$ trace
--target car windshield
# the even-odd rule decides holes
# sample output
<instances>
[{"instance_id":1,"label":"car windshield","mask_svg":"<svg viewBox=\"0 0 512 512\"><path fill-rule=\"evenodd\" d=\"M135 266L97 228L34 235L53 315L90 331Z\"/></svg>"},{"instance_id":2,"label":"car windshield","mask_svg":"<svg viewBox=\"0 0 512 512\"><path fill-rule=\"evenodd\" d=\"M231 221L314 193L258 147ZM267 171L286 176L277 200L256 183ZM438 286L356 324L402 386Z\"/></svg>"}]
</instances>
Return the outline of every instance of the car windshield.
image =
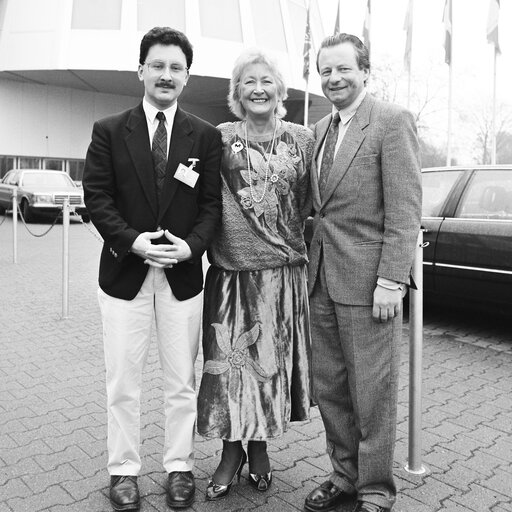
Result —
<instances>
[{"instance_id":1,"label":"car windshield","mask_svg":"<svg viewBox=\"0 0 512 512\"><path fill-rule=\"evenodd\" d=\"M22 179L22 186L38 186L56 188L69 188L70 186L74 186L73 183L68 176L57 172L24 172Z\"/></svg>"}]
</instances>

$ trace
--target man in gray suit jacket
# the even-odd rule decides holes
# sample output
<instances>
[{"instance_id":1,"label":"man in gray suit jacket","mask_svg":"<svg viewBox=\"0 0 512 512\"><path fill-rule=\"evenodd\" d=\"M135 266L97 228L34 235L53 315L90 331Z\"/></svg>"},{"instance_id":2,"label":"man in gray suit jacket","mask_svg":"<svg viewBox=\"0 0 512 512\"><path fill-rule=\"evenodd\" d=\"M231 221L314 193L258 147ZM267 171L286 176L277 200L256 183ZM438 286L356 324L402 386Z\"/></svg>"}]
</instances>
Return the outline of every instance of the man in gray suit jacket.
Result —
<instances>
[{"instance_id":1,"label":"man in gray suit jacket","mask_svg":"<svg viewBox=\"0 0 512 512\"><path fill-rule=\"evenodd\" d=\"M416 128L412 114L401 107L376 100L365 90L370 68L368 50L356 36L339 34L323 41L316 60L324 94L333 105L333 112L315 125L316 144L311 175L315 215L310 253L309 286L311 305L314 391L326 430L327 448L333 468L330 478L306 497L305 508L314 512L332 510L345 501L358 500L354 512L382 512L391 510L396 494L392 470L395 439L400 340L402 327L402 300L409 278L421 217L421 183Z\"/></svg>"}]
</instances>

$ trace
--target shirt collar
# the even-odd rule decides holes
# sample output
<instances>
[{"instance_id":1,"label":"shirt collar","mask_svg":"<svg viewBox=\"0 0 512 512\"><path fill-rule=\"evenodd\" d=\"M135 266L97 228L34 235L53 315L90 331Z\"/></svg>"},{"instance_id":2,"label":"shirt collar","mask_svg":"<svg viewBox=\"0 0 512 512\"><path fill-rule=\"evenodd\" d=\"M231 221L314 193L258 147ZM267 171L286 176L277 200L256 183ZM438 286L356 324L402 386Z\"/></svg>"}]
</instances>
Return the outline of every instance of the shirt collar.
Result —
<instances>
[{"instance_id":1,"label":"shirt collar","mask_svg":"<svg viewBox=\"0 0 512 512\"><path fill-rule=\"evenodd\" d=\"M362 91L352 104L345 108L339 110L340 122L344 125L348 123L352 119L356 112L359 106L360 106L366 95L366 87ZM333 108L333 114L337 111Z\"/></svg>"},{"instance_id":2,"label":"shirt collar","mask_svg":"<svg viewBox=\"0 0 512 512\"><path fill-rule=\"evenodd\" d=\"M170 107L164 110L160 110L155 107L148 102L145 97L143 99L143 108L146 116L148 120L151 124L155 123L157 113L161 111L165 114L166 119L168 126L173 122L177 109L177 101Z\"/></svg>"}]
</instances>

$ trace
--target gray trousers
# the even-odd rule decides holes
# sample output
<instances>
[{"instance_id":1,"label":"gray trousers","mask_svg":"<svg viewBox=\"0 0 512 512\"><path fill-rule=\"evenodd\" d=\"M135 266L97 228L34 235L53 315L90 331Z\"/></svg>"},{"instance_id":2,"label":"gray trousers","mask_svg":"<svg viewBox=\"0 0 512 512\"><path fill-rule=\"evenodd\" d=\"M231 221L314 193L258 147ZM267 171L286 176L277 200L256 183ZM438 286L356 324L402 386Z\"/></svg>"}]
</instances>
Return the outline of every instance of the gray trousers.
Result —
<instances>
[{"instance_id":1,"label":"gray trousers","mask_svg":"<svg viewBox=\"0 0 512 512\"><path fill-rule=\"evenodd\" d=\"M400 342L402 327L402 313L387 323L379 323L372 319L372 306L349 306L333 302L327 291L325 272L322 264L310 301L311 309L313 389L325 427L328 453L331 459L333 470L330 480L346 492L358 494L358 499L391 509L397 493L393 477L393 458L395 445Z\"/></svg>"}]
</instances>

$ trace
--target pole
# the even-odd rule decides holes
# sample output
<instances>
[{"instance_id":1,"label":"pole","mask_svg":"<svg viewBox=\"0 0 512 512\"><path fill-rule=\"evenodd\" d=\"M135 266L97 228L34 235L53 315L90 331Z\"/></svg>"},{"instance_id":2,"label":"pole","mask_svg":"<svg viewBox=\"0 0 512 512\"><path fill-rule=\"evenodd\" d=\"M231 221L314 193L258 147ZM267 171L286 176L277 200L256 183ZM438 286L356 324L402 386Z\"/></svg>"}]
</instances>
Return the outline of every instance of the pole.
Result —
<instances>
[{"instance_id":1,"label":"pole","mask_svg":"<svg viewBox=\"0 0 512 512\"><path fill-rule=\"evenodd\" d=\"M69 229L70 217L69 198L65 198L63 205L63 261L62 288L62 319L68 319L69 303L69 251Z\"/></svg>"},{"instance_id":2,"label":"pole","mask_svg":"<svg viewBox=\"0 0 512 512\"><path fill-rule=\"evenodd\" d=\"M408 463L405 468L407 472L419 475L424 474L427 470L422 466L421 457L422 442L421 433L422 391L422 357L423 335L423 252L423 234L421 230L418 237L412 271L417 290L410 289L409 354L409 438Z\"/></svg>"},{"instance_id":3,"label":"pole","mask_svg":"<svg viewBox=\"0 0 512 512\"><path fill-rule=\"evenodd\" d=\"M304 107L304 126L308 128L308 121L309 101L309 87L308 89L309 80L306 80L305 94Z\"/></svg>"},{"instance_id":4,"label":"pole","mask_svg":"<svg viewBox=\"0 0 512 512\"><path fill-rule=\"evenodd\" d=\"M452 64L450 60L449 69L449 81L448 104L448 121L447 144L447 150L446 165L449 166L451 165L452 155L451 156L452 150L452 143L451 139L452 131L452 80L453 76L452 69Z\"/></svg>"},{"instance_id":5,"label":"pole","mask_svg":"<svg viewBox=\"0 0 512 512\"><path fill-rule=\"evenodd\" d=\"M494 58L493 81L493 88L492 111L492 131L491 135L492 139L491 156L491 164L496 166L496 153L497 149L496 132L496 81L497 59L497 54L496 45L494 45Z\"/></svg>"},{"instance_id":6,"label":"pole","mask_svg":"<svg viewBox=\"0 0 512 512\"><path fill-rule=\"evenodd\" d=\"M17 189L13 187L12 203L12 207L13 229L13 263L17 265L17 254L18 250L17 245L17 230L18 221L17 208Z\"/></svg>"}]
</instances>

